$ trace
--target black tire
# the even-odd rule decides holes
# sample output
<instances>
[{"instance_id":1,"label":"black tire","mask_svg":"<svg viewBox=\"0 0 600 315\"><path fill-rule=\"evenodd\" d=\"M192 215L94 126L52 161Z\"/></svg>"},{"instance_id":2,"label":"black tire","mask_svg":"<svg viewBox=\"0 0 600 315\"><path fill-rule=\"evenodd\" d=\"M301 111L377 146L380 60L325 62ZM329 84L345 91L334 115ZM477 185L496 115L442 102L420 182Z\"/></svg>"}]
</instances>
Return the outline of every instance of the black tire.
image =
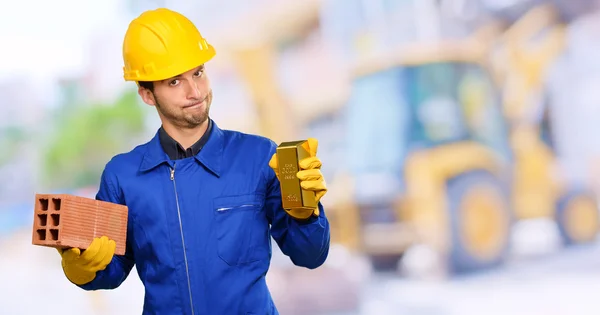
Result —
<instances>
[{"instance_id":1,"label":"black tire","mask_svg":"<svg viewBox=\"0 0 600 315\"><path fill-rule=\"evenodd\" d=\"M582 190L573 190L568 193L563 195L558 201L556 206L555 219L563 244L567 246L590 243L596 239L600 226L600 214L598 210L598 205L593 194L587 192Z\"/></svg>"},{"instance_id":2,"label":"black tire","mask_svg":"<svg viewBox=\"0 0 600 315\"><path fill-rule=\"evenodd\" d=\"M402 254L392 254L386 255L382 254L380 255L370 255L369 257L373 270L377 272L395 272L398 270L398 266L399 262L402 257Z\"/></svg>"},{"instance_id":3,"label":"black tire","mask_svg":"<svg viewBox=\"0 0 600 315\"><path fill-rule=\"evenodd\" d=\"M465 273L492 267L502 264L509 249L509 241L512 223L512 212L510 207L509 196L505 187L498 178L485 171L472 171L458 176L447 182L447 192L451 237L451 246L448 257L449 269L450 273ZM466 210L466 208L474 209L478 206L463 206L467 198L476 198L470 200L483 200L481 210ZM485 231L488 235L473 239L473 234L468 233L474 229L478 232ZM468 220L470 214L473 219L473 213L481 218ZM473 245L473 241L480 242L477 246ZM490 196L484 199L483 196ZM476 192L481 190L481 194Z\"/></svg>"}]
</instances>

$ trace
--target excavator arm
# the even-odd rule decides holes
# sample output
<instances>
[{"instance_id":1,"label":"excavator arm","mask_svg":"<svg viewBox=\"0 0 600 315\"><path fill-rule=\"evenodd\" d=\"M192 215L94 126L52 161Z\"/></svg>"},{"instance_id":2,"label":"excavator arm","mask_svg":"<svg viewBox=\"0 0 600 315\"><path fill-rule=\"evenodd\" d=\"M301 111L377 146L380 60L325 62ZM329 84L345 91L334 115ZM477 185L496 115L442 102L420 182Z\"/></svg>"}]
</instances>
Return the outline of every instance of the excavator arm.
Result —
<instances>
[{"instance_id":1,"label":"excavator arm","mask_svg":"<svg viewBox=\"0 0 600 315\"><path fill-rule=\"evenodd\" d=\"M275 65L276 57L274 48L272 44L265 44L256 47L235 51L234 56L236 67L247 86L250 93L259 118L259 123L260 133L278 143L295 138L298 133L296 124L292 116L291 107L282 92L277 79Z\"/></svg>"},{"instance_id":2,"label":"excavator arm","mask_svg":"<svg viewBox=\"0 0 600 315\"><path fill-rule=\"evenodd\" d=\"M251 96L253 104L258 114L260 133L278 143L299 137L298 125L294 117L291 104L282 91L277 75L278 47L282 42L301 36L318 20L321 0L307 0L302 2L292 1L282 1L267 7L260 7L235 20L236 25L229 25L228 29L236 31L229 33L223 31L223 45L230 54L235 66Z\"/></svg>"}]
</instances>

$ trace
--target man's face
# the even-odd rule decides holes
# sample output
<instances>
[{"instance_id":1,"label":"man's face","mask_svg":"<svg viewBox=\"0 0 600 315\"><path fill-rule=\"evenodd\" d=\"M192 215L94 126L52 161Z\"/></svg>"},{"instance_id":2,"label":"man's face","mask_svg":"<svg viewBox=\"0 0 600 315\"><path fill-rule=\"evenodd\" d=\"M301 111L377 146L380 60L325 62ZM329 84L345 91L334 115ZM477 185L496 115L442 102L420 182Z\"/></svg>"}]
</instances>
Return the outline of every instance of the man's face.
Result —
<instances>
[{"instance_id":1,"label":"man's face","mask_svg":"<svg viewBox=\"0 0 600 315\"><path fill-rule=\"evenodd\" d=\"M156 107L163 123L170 124L178 128L193 128L202 124L207 121L212 100L212 90L203 65L180 75L166 80L154 82L154 92L140 87L139 93L146 104Z\"/></svg>"}]
</instances>

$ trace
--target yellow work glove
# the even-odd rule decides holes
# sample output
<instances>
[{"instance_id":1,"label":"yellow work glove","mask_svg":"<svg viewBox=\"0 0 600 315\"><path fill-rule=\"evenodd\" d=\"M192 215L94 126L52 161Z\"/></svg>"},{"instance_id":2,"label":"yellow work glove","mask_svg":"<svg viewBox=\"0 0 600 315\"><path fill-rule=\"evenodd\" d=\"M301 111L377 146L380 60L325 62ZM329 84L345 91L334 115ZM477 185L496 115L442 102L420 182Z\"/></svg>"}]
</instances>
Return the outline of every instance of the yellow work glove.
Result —
<instances>
[{"instance_id":1,"label":"yellow work glove","mask_svg":"<svg viewBox=\"0 0 600 315\"><path fill-rule=\"evenodd\" d=\"M317 139L312 138L308 138L306 144L308 145L307 150L310 154L309 157L299 161L300 170L297 174L297 176L300 180L301 188L308 191L314 191L317 204L322 197L326 194L327 190L325 181L322 173L320 169L322 165L321 160L316 156L318 145ZM288 214L297 219L308 219L311 215L318 216L319 214L318 206L315 210L297 209L292 209L286 210ZM276 154L273 154L268 165L275 171L275 173L279 180L278 164Z\"/></svg>"},{"instance_id":2,"label":"yellow work glove","mask_svg":"<svg viewBox=\"0 0 600 315\"><path fill-rule=\"evenodd\" d=\"M115 252L116 244L114 240L110 240L105 236L94 239L88 248L82 252L79 248L59 249L58 250L62 258L62 268L67 278L72 282L78 285L82 285L92 281L96 276L96 271L104 270L111 261Z\"/></svg>"}]
</instances>

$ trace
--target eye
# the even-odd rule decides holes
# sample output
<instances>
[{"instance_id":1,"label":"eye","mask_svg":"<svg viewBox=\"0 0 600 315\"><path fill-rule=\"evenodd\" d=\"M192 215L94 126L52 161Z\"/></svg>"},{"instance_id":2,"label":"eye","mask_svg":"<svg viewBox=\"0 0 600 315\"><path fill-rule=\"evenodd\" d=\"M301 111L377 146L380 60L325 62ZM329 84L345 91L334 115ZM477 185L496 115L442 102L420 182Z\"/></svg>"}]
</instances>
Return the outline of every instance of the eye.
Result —
<instances>
[{"instance_id":1,"label":"eye","mask_svg":"<svg viewBox=\"0 0 600 315\"><path fill-rule=\"evenodd\" d=\"M181 82L177 79L170 81L169 84L171 86L176 86Z\"/></svg>"},{"instance_id":2,"label":"eye","mask_svg":"<svg viewBox=\"0 0 600 315\"><path fill-rule=\"evenodd\" d=\"M204 71L203 70L199 70L194 73L194 77L201 77Z\"/></svg>"}]
</instances>

